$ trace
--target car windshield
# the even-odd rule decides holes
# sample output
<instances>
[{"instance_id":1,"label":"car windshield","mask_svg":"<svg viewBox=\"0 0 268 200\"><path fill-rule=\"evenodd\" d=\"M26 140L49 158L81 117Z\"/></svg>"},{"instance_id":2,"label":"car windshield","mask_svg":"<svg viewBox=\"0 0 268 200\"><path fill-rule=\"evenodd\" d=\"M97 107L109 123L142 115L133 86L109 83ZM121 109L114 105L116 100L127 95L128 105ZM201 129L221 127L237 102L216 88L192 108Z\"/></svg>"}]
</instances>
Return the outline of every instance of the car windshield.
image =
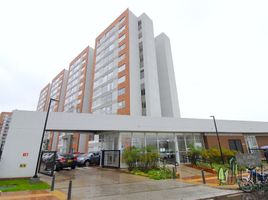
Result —
<instances>
[{"instance_id":1,"label":"car windshield","mask_svg":"<svg viewBox=\"0 0 268 200\"><path fill-rule=\"evenodd\" d=\"M61 157L69 158L73 158L73 155L71 154L65 154L60 156L63 156Z\"/></svg>"},{"instance_id":2,"label":"car windshield","mask_svg":"<svg viewBox=\"0 0 268 200\"><path fill-rule=\"evenodd\" d=\"M88 155L84 154L81 154L77 157L86 157Z\"/></svg>"}]
</instances>

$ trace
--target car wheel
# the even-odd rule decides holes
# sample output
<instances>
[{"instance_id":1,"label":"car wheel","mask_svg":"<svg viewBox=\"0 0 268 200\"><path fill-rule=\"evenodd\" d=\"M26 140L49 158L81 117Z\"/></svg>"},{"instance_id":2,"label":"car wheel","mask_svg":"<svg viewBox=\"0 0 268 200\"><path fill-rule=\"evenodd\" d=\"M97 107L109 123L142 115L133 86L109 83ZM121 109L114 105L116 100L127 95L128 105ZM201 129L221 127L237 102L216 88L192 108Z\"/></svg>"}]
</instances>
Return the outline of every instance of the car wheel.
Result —
<instances>
[{"instance_id":1,"label":"car wheel","mask_svg":"<svg viewBox=\"0 0 268 200\"><path fill-rule=\"evenodd\" d=\"M76 168L75 164L74 166L71 166L71 169L75 169Z\"/></svg>"},{"instance_id":2,"label":"car wheel","mask_svg":"<svg viewBox=\"0 0 268 200\"><path fill-rule=\"evenodd\" d=\"M54 171L60 171L60 167L56 165L54 167Z\"/></svg>"},{"instance_id":3,"label":"car wheel","mask_svg":"<svg viewBox=\"0 0 268 200\"><path fill-rule=\"evenodd\" d=\"M88 161L86 161L85 164L86 167L89 167L90 166L90 162Z\"/></svg>"}]
</instances>

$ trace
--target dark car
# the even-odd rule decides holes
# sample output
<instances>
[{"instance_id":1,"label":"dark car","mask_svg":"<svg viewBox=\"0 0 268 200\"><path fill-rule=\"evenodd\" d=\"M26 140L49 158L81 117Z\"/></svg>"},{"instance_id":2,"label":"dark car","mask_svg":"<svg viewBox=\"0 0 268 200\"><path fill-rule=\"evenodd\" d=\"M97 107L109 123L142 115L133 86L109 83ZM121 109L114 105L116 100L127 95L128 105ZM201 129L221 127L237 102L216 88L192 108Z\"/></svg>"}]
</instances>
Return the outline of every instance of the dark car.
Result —
<instances>
[{"instance_id":1,"label":"dark car","mask_svg":"<svg viewBox=\"0 0 268 200\"><path fill-rule=\"evenodd\" d=\"M58 171L62 169L70 167L71 169L75 169L77 164L77 158L72 154L57 154L56 159L55 166L55 170Z\"/></svg>"},{"instance_id":2,"label":"dark car","mask_svg":"<svg viewBox=\"0 0 268 200\"><path fill-rule=\"evenodd\" d=\"M92 153L83 154L78 156L77 159L77 165L79 166L83 166L98 165L100 164L100 153L98 152L90 152Z\"/></svg>"}]
</instances>

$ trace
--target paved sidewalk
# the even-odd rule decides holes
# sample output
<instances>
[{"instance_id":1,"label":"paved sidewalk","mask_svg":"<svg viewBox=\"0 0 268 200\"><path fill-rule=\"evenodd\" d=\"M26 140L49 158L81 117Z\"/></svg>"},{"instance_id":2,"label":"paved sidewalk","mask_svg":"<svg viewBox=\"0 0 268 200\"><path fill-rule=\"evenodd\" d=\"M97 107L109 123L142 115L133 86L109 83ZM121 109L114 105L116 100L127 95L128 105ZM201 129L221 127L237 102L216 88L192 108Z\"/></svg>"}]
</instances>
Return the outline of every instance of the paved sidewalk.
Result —
<instances>
[{"instance_id":1,"label":"paved sidewalk","mask_svg":"<svg viewBox=\"0 0 268 200\"><path fill-rule=\"evenodd\" d=\"M63 193L59 191L55 191L51 192L46 190L37 190L35 191L29 191L11 192L1 192L0 195L0 199L3 200L38 200L66 200L66 195Z\"/></svg>"},{"instance_id":2,"label":"paved sidewalk","mask_svg":"<svg viewBox=\"0 0 268 200\"><path fill-rule=\"evenodd\" d=\"M181 165L180 168L181 175L179 179L176 179L180 182L188 183L192 184L203 185L203 180L201 174L201 170L193 169L195 168L188 167L184 165ZM215 187L221 189L237 190L239 189L237 184L223 185L219 185L219 181L217 176L218 175L206 172L205 173L205 177L206 185L208 186ZM246 173L242 175L247 177L247 173Z\"/></svg>"},{"instance_id":3,"label":"paved sidewalk","mask_svg":"<svg viewBox=\"0 0 268 200\"><path fill-rule=\"evenodd\" d=\"M223 190L210 187L203 185L198 185L190 183L184 183L177 180L152 180L146 177L139 176L125 173L120 170L96 168L97 167L90 167L88 168L78 168L75 170L63 170L56 174L55 188L65 193L66 195L68 188L68 183L71 178L73 181L72 196L72 200L84 200L88 199L101 200L161 200L177 200L181 199L186 200L192 200L211 197L221 195L232 194L238 192L233 190ZM50 182L52 178L42 177L43 180Z\"/></svg>"}]
</instances>

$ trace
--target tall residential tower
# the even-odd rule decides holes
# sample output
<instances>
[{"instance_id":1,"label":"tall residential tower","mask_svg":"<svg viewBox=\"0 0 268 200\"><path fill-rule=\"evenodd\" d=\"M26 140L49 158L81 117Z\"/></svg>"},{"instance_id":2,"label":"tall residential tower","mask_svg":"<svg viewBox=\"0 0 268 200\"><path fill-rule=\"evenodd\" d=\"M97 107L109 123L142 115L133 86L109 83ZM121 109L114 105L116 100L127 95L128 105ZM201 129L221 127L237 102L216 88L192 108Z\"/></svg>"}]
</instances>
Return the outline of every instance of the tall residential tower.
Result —
<instances>
[{"instance_id":1,"label":"tall residential tower","mask_svg":"<svg viewBox=\"0 0 268 200\"><path fill-rule=\"evenodd\" d=\"M67 83L66 94L64 99L64 103L63 112L67 112L88 113L89 111L89 97L91 90L90 84L92 81L93 50L92 48L88 46L71 61L69 67L69 71ZM85 152L87 148L88 139L88 135L76 133L62 133L60 135L58 149L61 152L71 152L69 151L75 152L79 151L80 152Z\"/></svg>"},{"instance_id":2,"label":"tall residential tower","mask_svg":"<svg viewBox=\"0 0 268 200\"><path fill-rule=\"evenodd\" d=\"M174 76L170 45L168 37L162 34L154 38L153 24L151 19L146 14L136 17L132 12L127 9L109 26L96 38L94 60L92 86L90 102L90 111L93 113L126 115L159 117L163 116L168 117L180 117L177 96L176 85Z\"/></svg>"}]
</instances>

